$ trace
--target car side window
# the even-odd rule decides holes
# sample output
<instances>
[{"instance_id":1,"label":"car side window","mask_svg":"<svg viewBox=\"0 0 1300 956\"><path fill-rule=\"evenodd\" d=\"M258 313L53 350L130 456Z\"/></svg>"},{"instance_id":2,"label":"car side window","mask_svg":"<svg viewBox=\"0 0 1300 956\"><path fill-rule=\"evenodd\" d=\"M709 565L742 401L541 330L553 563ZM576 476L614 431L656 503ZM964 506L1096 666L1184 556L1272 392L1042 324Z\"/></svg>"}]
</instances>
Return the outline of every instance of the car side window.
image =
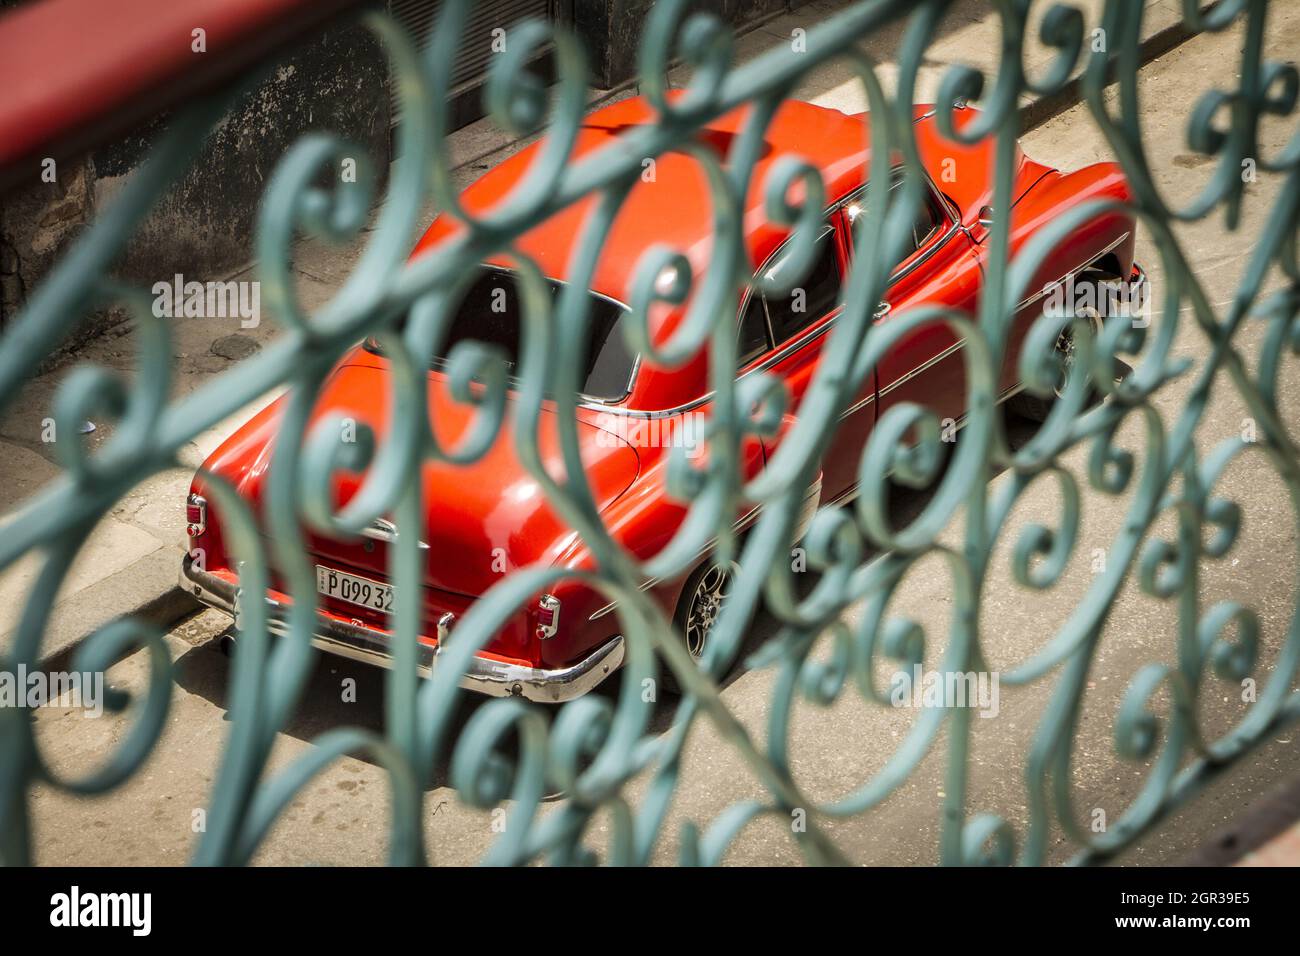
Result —
<instances>
[{"instance_id":1,"label":"car side window","mask_svg":"<svg viewBox=\"0 0 1300 956\"><path fill-rule=\"evenodd\" d=\"M835 308L840 294L841 278L832 228L827 228L816 241L812 266L802 280L795 282L788 294L769 294L764 296L774 343L780 345ZM764 270L765 275L779 276L782 268L793 258L794 250L792 246L788 246L777 254Z\"/></svg>"},{"instance_id":2,"label":"car side window","mask_svg":"<svg viewBox=\"0 0 1300 956\"><path fill-rule=\"evenodd\" d=\"M445 369L448 357L454 346L462 342L475 342L492 346L504 355L512 375L519 360L523 342L522 293L517 276L507 269L486 265L478 267L479 277L469 284L457 308L440 353L429 360L432 368ZM589 300L588 335L585 353L574 357L579 364L580 391L584 397L601 402L617 402L631 391L638 356L629 350L621 324L628 311L627 307L591 291ZM547 280L553 303L561 293L560 282ZM377 352L381 349L375 340L367 339L366 349Z\"/></svg>"},{"instance_id":3,"label":"car side window","mask_svg":"<svg viewBox=\"0 0 1300 956\"><path fill-rule=\"evenodd\" d=\"M914 251L920 249L939 225L939 217L933 202L929 196L925 198L913 224Z\"/></svg>"},{"instance_id":4,"label":"car side window","mask_svg":"<svg viewBox=\"0 0 1300 956\"><path fill-rule=\"evenodd\" d=\"M922 204L914 219L911 249L903 256L904 260L923 247L944 222L944 217L933 195L927 189L927 194L923 199ZM846 217L850 227L864 210L861 198L851 201L846 207ZM896 173L891 183L891 191L902 187L901 173Z\"/></svg>"},{"instance_id":5,"label":"car side window","mask_svg":"<svg viewBox=\"0 0 1300 956\"><path fill-rule=\"evenodd\" d=\"M737 368L743 368L768 349L766 315L761 295L753 293L750 297L741 318L737 335Z\"/></svg>"}]
</instances>

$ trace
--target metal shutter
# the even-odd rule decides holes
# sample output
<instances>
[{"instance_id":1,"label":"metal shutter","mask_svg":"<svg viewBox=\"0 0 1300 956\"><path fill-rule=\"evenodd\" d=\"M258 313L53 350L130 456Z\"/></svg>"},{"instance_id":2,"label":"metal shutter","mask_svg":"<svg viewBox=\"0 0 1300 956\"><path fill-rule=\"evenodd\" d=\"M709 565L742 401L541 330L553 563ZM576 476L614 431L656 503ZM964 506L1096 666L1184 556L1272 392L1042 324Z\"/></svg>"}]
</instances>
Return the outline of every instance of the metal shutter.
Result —
<instances>
[{"instance_id":1,"label":"metal shutter","mask_svg":"<svg viewBox=\"0 0 1300 956\"><path fill-rule=\"evenodd\" d=\"M471 4L461 44L461 51L452 73L452 92L478 84L485 78L492 56L492 30L499 27L508 29L526 18L547 18L550 8L550 0L483 0ZM441 7L439 0L388 0L389 12L414 38L418 48L422 50L427 46L435 18ZM398 121L397 100L393 96L393 123Z\"/></svg>"}]
</instances>

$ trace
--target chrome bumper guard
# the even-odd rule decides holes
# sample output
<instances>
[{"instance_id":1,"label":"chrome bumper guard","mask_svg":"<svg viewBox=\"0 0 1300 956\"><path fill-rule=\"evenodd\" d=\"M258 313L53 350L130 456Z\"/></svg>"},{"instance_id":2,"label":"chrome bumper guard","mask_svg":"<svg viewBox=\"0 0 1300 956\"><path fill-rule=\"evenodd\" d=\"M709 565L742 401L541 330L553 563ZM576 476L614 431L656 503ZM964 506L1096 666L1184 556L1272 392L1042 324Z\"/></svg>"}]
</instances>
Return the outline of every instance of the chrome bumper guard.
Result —
<instances>
[{"instance_id":1,"label":"chrome bumper guard","mask_svg":"<svg viewBox=\"0 0 1300 956\"><path fill-rule=\"evenodd\" d=\"M583 695L601 683L623 664L624 638L616 636L572 666L555 669L532 668L476 656L458 682L462 688L490 696L516 696L537 702L560 703ZM392 668L389 633L357 622L349 623L324 615L318 615L318 627L312 638L313 646L335 655L387 668ZM187 555L182 562L179 581L181 588L204 604L235 617L237 587L215 575L195 568ZM267 598L269 631L278 637L288 633L287 617L288 605ZM437 666L441 648L419 643L417 650L418 671L427 677Z\"/></svg>"}]
</instances>

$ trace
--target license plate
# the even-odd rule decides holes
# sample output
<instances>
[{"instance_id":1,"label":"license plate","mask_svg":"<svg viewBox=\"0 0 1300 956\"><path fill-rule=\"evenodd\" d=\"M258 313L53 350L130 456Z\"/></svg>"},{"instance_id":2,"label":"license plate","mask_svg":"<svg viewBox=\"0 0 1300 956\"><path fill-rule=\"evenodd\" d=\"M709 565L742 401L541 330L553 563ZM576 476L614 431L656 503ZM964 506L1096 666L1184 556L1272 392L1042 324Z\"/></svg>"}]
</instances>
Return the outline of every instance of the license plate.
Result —
<instances>
[{"instance_id":1,"label":"license plate","mask_svg":"<svg viewBox=\"0 0 1300 956\"><path fill-rule=\"evenodd\" d=\"M392 611L394 589L390 585L333 569L317 566L316 570L318 593L382 612Z\"/></svg>"}]
</instances>

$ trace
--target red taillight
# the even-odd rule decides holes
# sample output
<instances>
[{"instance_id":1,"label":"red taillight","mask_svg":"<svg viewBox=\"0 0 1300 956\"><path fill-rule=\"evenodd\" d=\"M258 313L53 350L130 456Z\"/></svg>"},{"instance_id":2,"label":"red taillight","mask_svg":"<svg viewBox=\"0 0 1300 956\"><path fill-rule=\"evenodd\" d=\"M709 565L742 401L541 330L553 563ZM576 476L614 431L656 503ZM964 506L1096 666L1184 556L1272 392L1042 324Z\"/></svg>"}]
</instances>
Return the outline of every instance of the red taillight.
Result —
<instances>
[{"instance_id":1,"label":"red taillight","mask_svg":"<svg viewBox=\"0 0 1300 956\"><path fill-rule=\"evenodd\" d=\"M537 615L538 624L536 632L538 639L545 640L554 636L557 632L560 612L560 601L551 594L543 594L539 601Z\"/></svg>"},{"instance_id":2,"label":"red taillight","mask_svg":"<svg viewBox=\"0 0 1300 956\"><path fill-rule=\"evenodd\" d=\"M187 499L186 510L187 533L190 538L201 536L206 530L206 499L196 494L190 494Z\"/></svg>"}]
</instances>

